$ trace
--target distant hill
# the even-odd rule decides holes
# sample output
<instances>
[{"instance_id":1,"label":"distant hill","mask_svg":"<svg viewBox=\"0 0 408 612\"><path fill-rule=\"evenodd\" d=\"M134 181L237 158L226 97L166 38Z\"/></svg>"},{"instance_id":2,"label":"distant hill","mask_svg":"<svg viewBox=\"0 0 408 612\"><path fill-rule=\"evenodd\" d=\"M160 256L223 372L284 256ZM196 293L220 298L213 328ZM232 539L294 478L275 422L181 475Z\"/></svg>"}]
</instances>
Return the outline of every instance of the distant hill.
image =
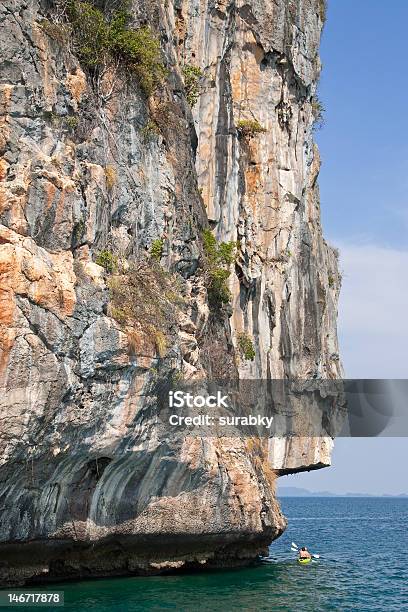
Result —
<instances>
[{"instance_id":1,"label":"distant hill","mask_svg":"<svg viewBox=\"0 0 408 612\"><path fill-rule=\"evenodd\" d=\"M403 493L398 495L382 494L384 495L374 495L362 493L351 493L339 494L328 491L322 491L314 492L303 488L288 486L290 487L278 487L277 494L278 497L379 497L402 498L408 498L408 495Z\"/></svg>"}]
</instances>

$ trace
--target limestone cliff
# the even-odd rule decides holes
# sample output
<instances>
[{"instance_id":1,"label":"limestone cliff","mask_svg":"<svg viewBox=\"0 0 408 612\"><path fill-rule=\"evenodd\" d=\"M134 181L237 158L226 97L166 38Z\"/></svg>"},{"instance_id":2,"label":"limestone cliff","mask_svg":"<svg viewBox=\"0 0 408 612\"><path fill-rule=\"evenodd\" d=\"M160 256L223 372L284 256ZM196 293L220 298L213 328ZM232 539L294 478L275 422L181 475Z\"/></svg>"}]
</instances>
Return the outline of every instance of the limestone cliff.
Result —
<instances>
[{"instance_id":1,"label":"limestone cliff","mask_svg":"<svg viewBox=\"0 0 408 612\"><path fill-rule=\"evenodd\" d=\"M164 380L227 377L246 379L335 378L341 375L336 335L336 314L339 285L336 254L322 239L317 179L321 162L312 135L318 107L316 90L320 69L318 50L325 9L324 0L144 0L133 3L131 29L147 26L159 42L165 68L160 85L148 92L141 79L121 68L119 60L96 70L73 43L66 14L67 3L48 0L3 0L0 7L0 103L1 107L0 162L0 367L1 385L0 440L0 583L14 583L56 577L155 572L189 566L225 565L252 561L286 527L273 491L273 475L329 464L331 440L326 438L258 441L241 438L192 438L158 427L154 416L155 388ZM216 310L209 304L203 233L211 229L219 244L236 243L235 261L226 280L231 295ZM94 2L102 15L119 4Z\"/></svg>"}]
</instances>

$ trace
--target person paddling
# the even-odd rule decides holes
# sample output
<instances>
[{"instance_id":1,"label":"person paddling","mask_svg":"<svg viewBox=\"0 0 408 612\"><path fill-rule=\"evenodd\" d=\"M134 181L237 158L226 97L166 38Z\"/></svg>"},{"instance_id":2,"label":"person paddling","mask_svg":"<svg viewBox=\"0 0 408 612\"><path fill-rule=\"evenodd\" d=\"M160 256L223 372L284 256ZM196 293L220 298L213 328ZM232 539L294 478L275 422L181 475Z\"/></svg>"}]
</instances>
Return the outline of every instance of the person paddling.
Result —
<instances>
[{"instance_id":1,"label":"person paddling","mask_svg":"<svg viewBox=\"0 0 408 612\"><path fill-rule=\"evenodd\" d=\"M307 549L306 547L302 547L299 551L299 559L311 559L311 555Z\"/></svg>"}]
</instances>

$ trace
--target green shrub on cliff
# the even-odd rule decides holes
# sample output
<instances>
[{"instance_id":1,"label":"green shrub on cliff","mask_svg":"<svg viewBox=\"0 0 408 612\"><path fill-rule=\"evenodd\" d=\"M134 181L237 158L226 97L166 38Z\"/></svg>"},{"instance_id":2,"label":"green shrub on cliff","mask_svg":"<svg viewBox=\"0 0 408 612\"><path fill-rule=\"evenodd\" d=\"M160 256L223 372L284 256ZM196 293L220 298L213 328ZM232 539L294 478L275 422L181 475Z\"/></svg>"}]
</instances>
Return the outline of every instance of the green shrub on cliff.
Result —
<instances>
[{"instance_id":1,"label":"green shrub on cliff","mask_svg":"<svg viewBox=\"0 0 408 612\"><path fill-rule=\"evenodd\" d=\"M321 101L316 94L311 101L312 111L314 122L315 127L319 128L323 127L324 123L324 117L325 109Z\"/></svg>"},{"instance_id":2,"label":"green shrub on cliff","mask_svg":"<svg viewBox=\"0 0 408 612\"><path fill-rule=\"evenodd\" d=\"M205 259L205 270L207 278L207 290L210 306L214 308L220 308L223 304L227 304L231 299L231 294L227 282L231 272L230 267L235 260L236 243L234 241L218 243L216 239L210 230L205 229L202 236Z\"/></svg>"},{"instance_id":3,"label":"green shrub on cliff","mask_svg":"<svg viewBox=\"0 0 408 612\"><path fill-rule=\"evenodd\" d=\"M109 50L109 27L102 12L98 9L90 2L72 1L67 2L67 15L71 25L73 38L72 43L73 47L81 62L88 68L94 68L106 60Z\"/></svg>"},{"instance_id":4,"label":"green shrub on cliff","mask_svg":"<svg viewBox=\"0 0 408 612\"><path fill-rule=\"evenodd\" d=\"M70 44L72 49L76 54L84 67L94 73L99 70L103 72L110 68L121 68L136 76L145 95L151 95L166 75L166 71L161 59L160 43L148 26L143 26L136 29L131 26L132 16L128 9L129 2L122 0L116 3L111 3L111 10L102 11L94 1L68 0L58 5L63 7L63 14L70 30ZM56 28L47 26L45 30L51 35ZM56 29L60 32L61 26Z\"/></svg>"},{"instance_id":5,"label":"green shrub on cliff","mask_svg":"<svg viewBox=\"0 0 408 612\"><path fill-rule=\"evenodd\" d=\"M197 103L199 95L199 80L203 75L202 70L198 67L190 64L186 64L182 69L183 74L187 100L190 106L192 107Z\"/></svg>"},{"instance_id":6,"label":"green shrub on cliff","mask_svg":"<svg viewBox=\"0 0 408 612\"><path fill-rule=\"evenodd\" d=\"M158 261L161 259L163 253L164 243L163 239L158 238L160 239L155 239L152 243L150 249L150 254L152 258Z\"/></svg>"},{"instance_id":7,"label":"green shrub on cliff","mask_svg":"<svg viewBox=\"0 0 408 612\"><path fill-rule=\"evenodd\" d=\"M146 143L150 142L153 138L158 136L159 134L160 136L160 130L157 124L154 120L150 119L149 119L146 124L140 131L142 137L145 143Z\"/></svg>"},{"instance_id":8,"label":"green shrub on cliff","mask_svg":"<svg viewBox=\"0 0 408 612\"><path fill-rule=\"evenodd\" d=\"M238 346L240 350L242 356L247 360L253 361L255 357L255 351L253 343L249 335L244 332L239 333L237 338L238 342Z\"/></svg>"},{"instance_id":9,"label":"green shrub on cliff","mask_svg":"<svg viewBox=\"0 0 408 612\"><path fill-rule=\"evenodd\" d=\"M112 252L108 250L103 250L97 255L95 262L99 265L103 267L107 273L112 274L116 270L118 262L116 256L114 256Z\"/></svg>"},{"instance_id":10,"label":"green shrub on cliff","mask_svg":"<svg viewBox=\"0 0 408 612\"><path fill-rule=\"evenodd\" d=\"M265 133L267 130L256 120L251 120L247 119L238 121L237 126L238 133L245 138L249 138L254 136L259 133Z\"/></svg>"},{"instance_id":11,"label":"green shrub on cliff","mask_svg":"<svg viewBox=\"0 0 408 612\"><path fill-rule=\"evenodd\" d=\"M233 241L218 243L215 237L209 229L204 230L202 235L204 250L208 261L212 264L220 264L231 265L235 260L235 255L236 243Z\"/></svg>"},{"instance_id":12,"label":"green shrub on cliff","mask_svg":"<svg viewBox=\"0 0 408 612\"><path fill-rule=\"evenodd\" d=\"M71 131L75 131L78 128L79 124L79 118L76 116L72 115L65 118L64 122L67 129Z\"/></svg>"},{"instance_id":13,"label":"green shrub on cliff","mask_svg":"<svg viewBox=\"0 0 408 612\"><path fill-rule=\"evenodd\" d=\"M166 70L161 61L160 48L159 42L154 36L150 28L147 26L142 27L137 30L127 30L124 21L118 21L111 30L111 44L113 53L136 75L141 86L146 95L151 95L163 79L166 74Z\"/></svg>"}]
</instances>

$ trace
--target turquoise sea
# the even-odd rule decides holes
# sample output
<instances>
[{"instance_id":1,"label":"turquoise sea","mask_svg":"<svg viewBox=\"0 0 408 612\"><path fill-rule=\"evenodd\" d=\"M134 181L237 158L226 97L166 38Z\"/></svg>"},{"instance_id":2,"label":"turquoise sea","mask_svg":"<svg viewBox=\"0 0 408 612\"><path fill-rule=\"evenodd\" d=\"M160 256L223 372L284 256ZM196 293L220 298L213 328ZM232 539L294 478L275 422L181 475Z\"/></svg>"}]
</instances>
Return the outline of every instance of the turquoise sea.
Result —
<instances>
[{"instance_id":1,"label":"turquoise sea","mask_svg":"<svg viewBox=\"0 0 408 612\"><path fill-rule=\"evenodd\" d=\"M289 520L288 530L270 548L271 562L249 569L162 577L111 579L59 585L58 588L65 591L65 610L94 612L175 610L180 611L299 611L399 611L408 610L408 500L383 498L283 498L281 502L283 510ZM291 540L299 545L307 545L311 551L321 555L321 559L305 567L297 564L290 550Z\"/></svg>"}]
</instances>

